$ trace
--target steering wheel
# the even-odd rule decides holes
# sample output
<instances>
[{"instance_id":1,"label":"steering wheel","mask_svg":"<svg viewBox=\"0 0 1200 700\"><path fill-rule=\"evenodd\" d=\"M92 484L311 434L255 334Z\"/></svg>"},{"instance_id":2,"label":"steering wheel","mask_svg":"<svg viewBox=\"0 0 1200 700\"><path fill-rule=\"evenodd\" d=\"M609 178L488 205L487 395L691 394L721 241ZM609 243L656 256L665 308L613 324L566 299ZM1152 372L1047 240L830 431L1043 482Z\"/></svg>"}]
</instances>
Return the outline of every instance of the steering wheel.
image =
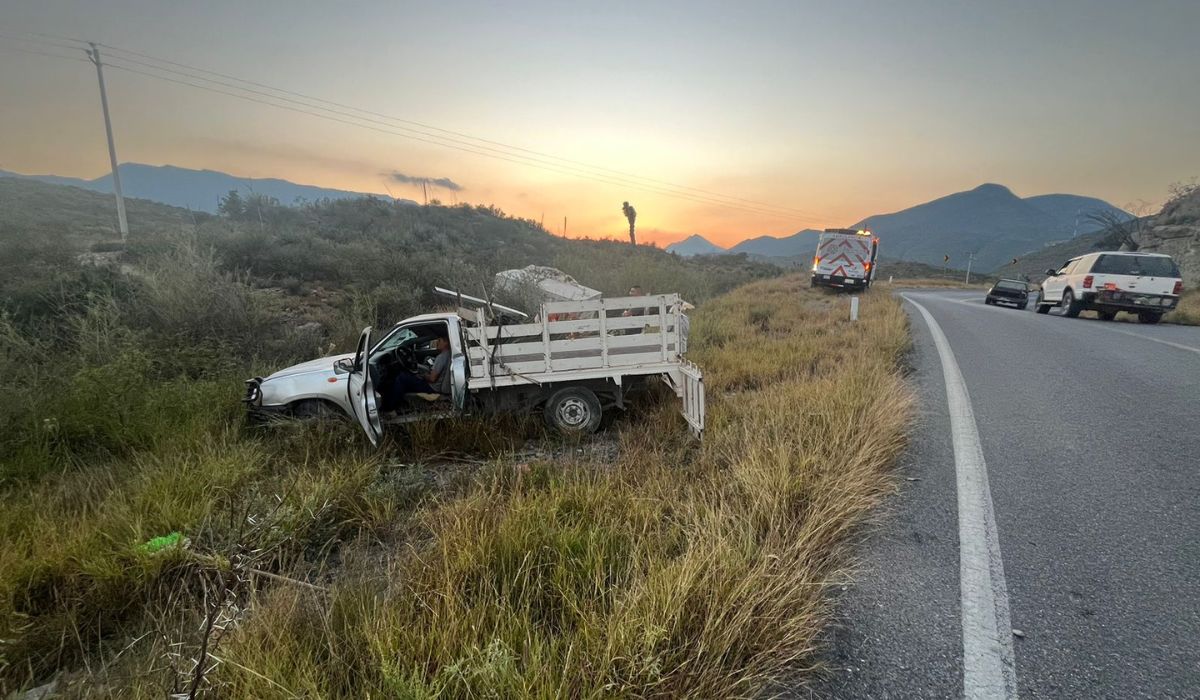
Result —
<instances>
[{"instance_id":1,"label":"steering wheel","mask_svg":"<svg viewBox=\"0 0 1200 700\"><path fill-rule=\"evenodd\" d=\"M403 370L415 374L419 373L419 364L416 357L414 349L410 346L399 346L394 353L394 365Z\"/></svg>"},{"instance_id":2,"label":"steering wheel","mask_svg":"<svg viewBox=\"0 0 1200 700\"><path fill-rule=\"evenodd\" d=\"M414 351L411 347L399 346L375 358L372 362L383 376L391 376L398 371L404 371L419 375L419 366Z\"/></svg>"}]
</instances>

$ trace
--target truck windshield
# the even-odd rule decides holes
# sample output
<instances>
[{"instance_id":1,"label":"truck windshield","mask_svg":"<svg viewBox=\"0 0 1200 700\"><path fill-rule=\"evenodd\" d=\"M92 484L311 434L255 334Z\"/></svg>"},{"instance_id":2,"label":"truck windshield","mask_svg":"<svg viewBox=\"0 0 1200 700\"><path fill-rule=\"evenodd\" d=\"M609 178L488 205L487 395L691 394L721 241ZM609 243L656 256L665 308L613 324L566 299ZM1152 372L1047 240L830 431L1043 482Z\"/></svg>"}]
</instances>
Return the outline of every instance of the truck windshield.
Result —
<instances>
[{"instance_id":1,"label":"truck windshield","mask_svg":"<svg viewBox=\"0 0 1200 700\"><path fill-rule=\"evenodd\" d=\"M1095 274L1116 274L1142 276L1169 277L1180 277L1179 271L1173 260L1167 257L1136 255L1124 255L1107 254L1099 256L1091 271Z\"/></svg>"},{"instance_id":2,"label":"truck windshield","mask_svg":"<svg viewBox=\"0 0 1200 700\"><path fill-rule=\"evenodd\" d=\"M1016 290L1025 291L1027 288L1025 283L1017 281L1007 280L1001 280L995 285L1001 289Z\"/></svg>"},{"instance_id":3,"label":"truck windshield","mask_svg":"<svg viewBox=\"0 0 1200 700\"><path fill-rule=\"evenodd\" d=\"M371 354L374 356L393 350L401 345L405 344L417 337L417 333L413 330L409 328L403 328L385 338L372 349Z\"/></svg>"}]
</instances>

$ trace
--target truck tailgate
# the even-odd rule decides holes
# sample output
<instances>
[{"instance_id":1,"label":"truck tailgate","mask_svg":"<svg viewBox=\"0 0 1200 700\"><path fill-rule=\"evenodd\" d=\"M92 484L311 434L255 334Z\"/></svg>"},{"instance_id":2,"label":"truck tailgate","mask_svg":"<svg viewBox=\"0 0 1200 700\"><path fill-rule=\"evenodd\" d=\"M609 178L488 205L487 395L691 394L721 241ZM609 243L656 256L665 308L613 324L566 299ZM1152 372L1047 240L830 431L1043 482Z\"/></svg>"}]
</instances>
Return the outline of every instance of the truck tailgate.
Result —
<instances>
[{"instance_id":1,"label":"truck tailgate","mask_svg":"<svg viewBox=\"0 0 1200 700\"><path fill-rule=\"evenodd\" d=\"M680 397L683 405L681 411L696 437L701 437L705 426L705 394L702 373L698 366L684 360L681 365L680 372L682 376L681 391Z\"/></svg>"}]
</instances>

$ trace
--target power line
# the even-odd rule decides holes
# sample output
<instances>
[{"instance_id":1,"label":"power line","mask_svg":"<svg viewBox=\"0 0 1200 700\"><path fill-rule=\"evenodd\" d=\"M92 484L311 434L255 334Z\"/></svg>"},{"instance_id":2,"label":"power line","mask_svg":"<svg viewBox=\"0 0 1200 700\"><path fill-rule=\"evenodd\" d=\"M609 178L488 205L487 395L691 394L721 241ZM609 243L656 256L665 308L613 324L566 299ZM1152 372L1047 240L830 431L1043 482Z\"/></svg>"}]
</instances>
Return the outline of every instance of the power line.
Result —
<instances>
[{"instance_id":1,"label":"power line","mask_svg":"<svg viewBox=\"0 0 1200 700\"><path fill-rule=\"evenodd\" d=\"M361 128L516 164L621 187L631 187L696 203L724 207L779 218L817 220L813 216L796 209L772 205L613 170L425 124L362 109L284 89L104 44L98 44L118 54L126 54L185 69L189 73L121 55L110 54L106 66L164 81L220 94ZM20 39L57 48L76 48L55 42L59 40L84 44L82 40L30 32L56 40ZM410 124L451 136L445 136L360 116L351 112L371 115L402 124ZM154 73L113 62L113 58L151 69ZM191 73L212 75L236 82L230 83ZM85 60L47 53L42 55L69 60ZM183 80L159 74L163 72L189 79ZM34 50L1 46L38 54ZM244 87L250 85L280 94ZM234 92L212 87L214 85L238 91ZM284 95L291 95L311 102L292 99ZM321 104L331 105L340 109L332 109ZM370 124L389 127L384 129Z\"/></svg>"},{"instance_id":2,"label":"power line","mask_svg":"<svg viewBox=\"0 0 1200 700\"><path fill-rule=\"evenodd\" d=\"M749 205L685 191L669 190L659 186L630 181L623 177L583 171L578 168L462 140L443 136L366 117L234 84L185 72L118 55L118 60L174 75L256 95L272 100L278 100L305 108L301 113L327 118L322 114L315 114L308 110L316 109L359 122L366 122L400 130L408 133L400 134L390 131L374 129L387 133L460 150L488 157L498 157L509 162L537 167L551 171L620 186L633 187L668 196L679 197L695 202L736 208L751 212L794 219L803 217L778 207ZM130 71L162 79L166 77L122 66ZM219 93L239 97L245 97L216 89ZM194 87L202 87L193 83L182 83ZM110 59L110 65L121 66Z\"/></svg>"},{"instance_id":3,"label":"power line","mask_svg":"<svg viewBox=\"0 0 1200 700\"><path fill-rule=\"evenodd\" d=\"M45 47L51 47L70 50L86 50L86 42L78 42L82 45L77 45L58 40L36 39L19 36L10 32L0 31L0 38L4 38L13 41L17 41L38 44ZM65 40L68 41L77 41L75 40Z\"/></svg>"},{"instance_id":4,"label":"power line","mask_svg":"<svg viewBox=\"0 0 1200 700\"><path fill-rule=\"evenodd\" d=\"M610 174L715 197L733 200L764 208L775 209L811 217L811 213L790 207L785 207L669 182L575 160L438 127L424 123L372 111L262 83L141 53L104 44L99 44L111 50L193 71L232 80L268 90L365 114L438 132L504 148ZM132 60L123 56L123 60Z\"/></svg>"},{"instance_id":5,"label":"power line","mask_svg":"<svg viewBox=\"0 0 1200 700\"><path fill-rule=\"evenodd\" d=\"M124 56L117 56L121 60L143 66L155 71L160 71L257 95L273 100L280 100L304 107L308 110L317 109L351 119L356 121L351 122L304 110L288 109L306 114L366 128L373 128L356 122L367 121L420 135L420 137L379 129L373 130L429 143L487 157L495 158L516 164L539 168L560 174L589 179L611 185L636 188L667 196L679 198L698 203L737 209L763 215L790 219L801 218L785 208L768 205L759 206L742 204L708 195L677 191L630 181L623 177L584 172L579 172L577 168L504 151L496 148L424 132L419 130L378 121L316 105L228 83L160 66ZM280 108L287 108L272 102L265 102L242 95L214 89L190 82L171 79L161 75L149 73L111 62L111 58L108 64L112 67L195 88L202 89ZM147 55L101 44L119 53L129 53L147 57L200 72L227 77L231 80L254 85L264 85L217 73L195 68L163 59L155 59ZM308 99L329 104L338 104L316 98L303 96ZM300 94L266 86L267 89L298 95ZM351 107L346 108L351 110L369 112ZM479 149L495 153L481 153ZM66 39L70 41L83 41L75 39ZM682 186L667 185L673 187L682 188Z\"/></svg>"},{"instance_id":6,"label":"power line","mask_svg":"<svg viewBox=\"0 0 1200 700\"><path fill-rule=\"evenodd\" d=\"M352 126L409 139L528 167L533 167L555 173L621 187L633 187L665 196L678 198L696 203L735 209L766 216L791 220L802 218L792 214L707 198L703 196L664 190L660 188L628 182L606 176L578 172L563 166L549 164L513 154L477 150L485 147L440 140L435 136L419 132L407 133L392 130L400 127L383 128L351 119L362 119L327 109L348 119L312 111L312 106L291 99L293 103L309 107L304 109L217 88L211 86L170 77L117 63L110 59L105 62L108 67L164 81L211 92ZM234 87L248 92L272 99L284 99L261 92ZM207 80L194 76L185 76L195 80Z\"/></svg>"},{"instance_id":7,"label":"power line","mask_svg":"<svg viewBox=\"0 0 1200 700\"><path fill-rule=\"evenodd\" d=\"M22 47L16 46L6 46L0 45L0 50L18 52L46 57L50 57L70 61L78 61L88 63L88 59L80 57L69 56Z\"/></svg>"}]
</instances>

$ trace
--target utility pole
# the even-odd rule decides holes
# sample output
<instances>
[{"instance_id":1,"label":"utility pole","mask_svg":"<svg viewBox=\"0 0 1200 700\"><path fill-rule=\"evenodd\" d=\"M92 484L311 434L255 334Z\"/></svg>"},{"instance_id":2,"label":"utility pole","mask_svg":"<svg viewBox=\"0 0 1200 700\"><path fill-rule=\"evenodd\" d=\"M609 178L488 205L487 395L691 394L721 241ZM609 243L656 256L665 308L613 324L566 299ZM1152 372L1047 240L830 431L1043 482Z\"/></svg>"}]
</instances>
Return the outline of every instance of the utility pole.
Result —
<instances>
[{"instance_id":1,"label":"utility pole","mask_svg":"<svg viewBox=\"0 0 1200 700\"><path fill-rule=\"evenodd\" d=\"M567 216L564 216L563 228L562 235L565 238L567 234L567 220L568 222Z\"/></svg>"},{"instance_id":2,"label":"utility pole","mask_svg":"<svg viewBox=\"0 0 1200 700\"><path fill-rule=\"evenodd\" d=\"M96 43L89 43L91 49L87 52L89 57L96 67L97 72L108 146L113 183L117 206L118 220L122 243L127 243L128 233L128 227L115 147L100 54Z\"/></svg>"},{"instance_id":3,"label":"utility pole","mask_svg":"<svg viewBox=\"0 0 1200 700\"><path fill-rule=\"evenodd\" d=\"M969 285L969 283L971 268L974 256L974 253L968 253L968 266L966 271L966 275L965 284Z\"/></svg>"}]
</instances>

